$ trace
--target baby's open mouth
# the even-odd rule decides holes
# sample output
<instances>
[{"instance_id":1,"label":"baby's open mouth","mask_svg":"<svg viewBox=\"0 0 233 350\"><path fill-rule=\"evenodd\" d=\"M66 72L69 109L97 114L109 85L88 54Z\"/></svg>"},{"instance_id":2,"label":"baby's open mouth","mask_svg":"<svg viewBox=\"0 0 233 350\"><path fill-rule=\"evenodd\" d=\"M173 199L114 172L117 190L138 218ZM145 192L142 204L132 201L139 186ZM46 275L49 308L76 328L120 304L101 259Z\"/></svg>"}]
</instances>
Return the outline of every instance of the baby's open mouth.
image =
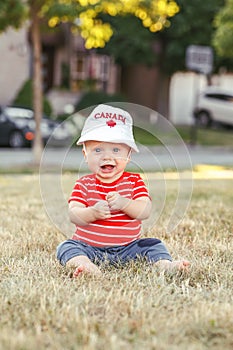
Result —
<instances>
[{"instance_id":1,"label":"baby's open mouth","mask_svg":"<svg viewBox=\"0 0 233 350\"><path fill-rule=\"evenodd\" d=\"M103 170L112 170L114 167L114 165L110 164L104 164L106 165L102 165L100 168Z\"/></svg>"}]
</instances>

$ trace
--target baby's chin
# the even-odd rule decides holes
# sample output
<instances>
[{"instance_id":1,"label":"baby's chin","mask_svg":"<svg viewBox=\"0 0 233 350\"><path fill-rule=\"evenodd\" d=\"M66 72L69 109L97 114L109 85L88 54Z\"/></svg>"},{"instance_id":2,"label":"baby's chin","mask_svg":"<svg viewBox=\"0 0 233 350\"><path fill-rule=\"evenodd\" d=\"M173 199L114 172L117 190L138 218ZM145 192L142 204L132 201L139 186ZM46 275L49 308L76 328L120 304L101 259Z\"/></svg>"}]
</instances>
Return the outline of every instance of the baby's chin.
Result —
<instances>
[{"instance_id":1,"label":"baby's chin","mask_svg":"<svg viewBox=\"0 0 233 350\"><path fill-rule=\"evenodd\" d=\"M104 172L100 171L96 173L96 177L102 182L109 183L113 182L117 180L121 177L122 173L123 172L118 173L110 172Z\"/></svg>"}]
</instances>

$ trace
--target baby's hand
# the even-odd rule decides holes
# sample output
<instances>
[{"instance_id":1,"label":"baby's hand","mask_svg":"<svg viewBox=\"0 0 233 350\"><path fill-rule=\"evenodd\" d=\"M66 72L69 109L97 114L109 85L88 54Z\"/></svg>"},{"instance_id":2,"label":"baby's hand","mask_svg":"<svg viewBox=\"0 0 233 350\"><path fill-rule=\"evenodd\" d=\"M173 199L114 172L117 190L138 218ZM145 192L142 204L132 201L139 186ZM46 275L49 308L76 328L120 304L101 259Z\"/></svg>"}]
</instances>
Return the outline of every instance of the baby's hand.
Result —
<instances>
[{"instance_id":1,"label":"baby's hand","mask_svg":"<svg viewBox=\"0 0 233 350\"><path fill-rule=\"evenodd\" d=\"M107 219L111 217L110 209L107 201L102 200L98 202L92 207L94 211L96 220L101 219Z\"/></svg>"},{"instance_id":2,"label":"baby's hand","mask_svg":"<svg viewBox=\"0 0 233 350\"><path fill-rule=\"evenodd\" d=\"M106 197L106 199L111 210L122 210L127 204L127 198L123 197L117 192L109 192Z\"/></svg>"}]
</instances>

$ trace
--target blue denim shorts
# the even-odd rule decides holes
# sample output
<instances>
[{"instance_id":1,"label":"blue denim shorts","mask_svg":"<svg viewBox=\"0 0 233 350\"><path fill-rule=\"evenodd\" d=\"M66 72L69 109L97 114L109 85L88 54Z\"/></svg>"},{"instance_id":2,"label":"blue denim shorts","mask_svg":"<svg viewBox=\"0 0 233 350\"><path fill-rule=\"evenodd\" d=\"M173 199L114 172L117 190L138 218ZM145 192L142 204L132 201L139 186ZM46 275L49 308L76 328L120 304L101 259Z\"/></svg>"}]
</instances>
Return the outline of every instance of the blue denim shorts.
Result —
<instances>
[{"instance_id":1,"label":"blue denim shorts","mask_svg":"<svg viewBox=\"0 0 233 350\"><path fill-rule=\"evenodd\" d=\"M145 259L149 262L156 262L160 260L166 260L173 261L167 249L163 243L159 239L153 238L144 238L136 240L129 244L125 246L101 247L97 247L91 246L81 241L69 239L61 243L57 248L57 258L63 266L71 259L77 256L83 255L88 257L92 262L98 265L102 263L107 262L113 265L117 265L126 263L130 261L140 259Z\"/></svg>"}]
</instances>

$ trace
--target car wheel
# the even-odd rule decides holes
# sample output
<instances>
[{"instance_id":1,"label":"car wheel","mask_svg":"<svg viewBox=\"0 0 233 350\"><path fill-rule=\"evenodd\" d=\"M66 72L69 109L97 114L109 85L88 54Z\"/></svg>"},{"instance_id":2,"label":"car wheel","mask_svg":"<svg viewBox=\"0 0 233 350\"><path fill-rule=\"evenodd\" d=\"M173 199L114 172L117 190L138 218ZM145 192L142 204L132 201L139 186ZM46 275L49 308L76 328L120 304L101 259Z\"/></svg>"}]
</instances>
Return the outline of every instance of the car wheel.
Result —
<instances>
[{"instance_id":1,"label":"car wheel","mask_svg":"<svg viewBox=\"0 0 233 350\"><path fill-rule=\"evenodd\" d=\"M197 124L203 127L207 127L211 126L212 121L208 112L204 111L202 111L198 113L196 117L197 121Z\"/></svg>"},{"instance_id":2,"label":"car wheel","mask_svg":"<svg viewBox=\"0 0 233 350\"><path fill-rule=\"evenodd\" d=\"M10 135L9 139L9 143L10 147L15 148L20 148L25 146L25 141L23 136L21 132L19 131L13 131Z\"/></svg>"}]
</instances>

